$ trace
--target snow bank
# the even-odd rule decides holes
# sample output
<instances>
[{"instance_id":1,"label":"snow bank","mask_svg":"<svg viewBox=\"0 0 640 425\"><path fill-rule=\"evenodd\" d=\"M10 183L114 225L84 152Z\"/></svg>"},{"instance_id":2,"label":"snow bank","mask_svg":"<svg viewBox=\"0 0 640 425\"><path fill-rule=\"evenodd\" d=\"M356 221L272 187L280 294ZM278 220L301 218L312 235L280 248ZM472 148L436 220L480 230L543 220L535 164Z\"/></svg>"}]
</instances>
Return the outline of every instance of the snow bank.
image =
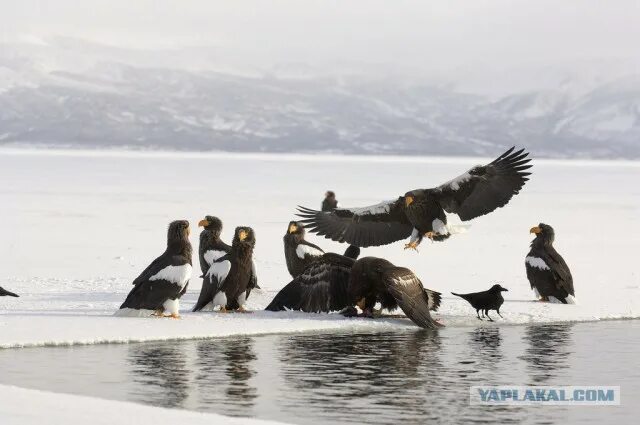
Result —
<instances>
[{"instance_id":1,"label":"snow bank","mask_svg":"<svg viewBox=\"0 0 640 425\"><path fill-rule=\"evenodd\" d=\"M146 423L157 425L167 424L196 425L209 425L217 423L234 424L276 424L277 422L243 418L233 418L215 414L202 413L191 411L149 406L125 402L104 400L90 397L46 392L37 390L25 389L13 386L0 385L0 391L2 398L0 405L0 417L3 425L72 425L81 424L104 425L122 425Z\"/></svg>"}]
</instances>

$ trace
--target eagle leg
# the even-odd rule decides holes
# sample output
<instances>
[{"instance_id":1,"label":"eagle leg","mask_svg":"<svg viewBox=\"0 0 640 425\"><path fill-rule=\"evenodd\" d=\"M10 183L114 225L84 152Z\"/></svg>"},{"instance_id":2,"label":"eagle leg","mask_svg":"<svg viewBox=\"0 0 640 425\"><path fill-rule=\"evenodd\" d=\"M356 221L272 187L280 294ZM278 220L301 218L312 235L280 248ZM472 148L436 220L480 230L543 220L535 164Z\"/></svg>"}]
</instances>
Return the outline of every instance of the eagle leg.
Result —
<instances>
[{"instance_id":1,"label":"eagle leg","mask_svg":"<svg viewBox=\"0 0 640 425\"><path fill-rule=\"evenodd\" d=\"M499 310L496 310L498 315L502 318L504 317L500 314Z\"/></svg>"},{"instance_id":2,"label":"eagle leg","mask_svg":"<svg viewBox=\"0 0 640 425\"><path fill-rule=\"evenodd\" d=\"M543 296L538 300L541 302L549 302L549 300L548 296Z\"/></svg>"},{"instance_id":3,"label":"eagle leg","mask_svg":"<svg viewBox=\"0 0 640 425\"><path fill-rule=\"evenodd\" d=\"M225 306L220 306L219 312L222 313L228 313L228 311Z\"/></svg>"},{"instance_id":4,"label":"eagle leg","mask_svg":"<svg viewBox=\"0 0 640 425\"><path fill-rule=\"evenodd\" d=\"M236 311L239 313L251 313L251 311L245 309L244 306L240 306Z\"/></svg>"},{"instance_id":5,"label":"eagle leg","mask_svg":"<svg viewBox=\"0 0 640 425\"><path fill-rule=\"evenodd\" d=\"M156 309L152 315L158 317L163 317L164 313L164 309L160 308L161 309Z\"/></svg>"},{"instance_id":6,"label":"eagle leg","mask_svg":"<svg viewBox=\"0 0 640 425\"><path fill-rule=\"evenodd\" d=\"M417 248L419 244L419 241L412 241L406 244L405 244L404 248L405 250L410 249L412 249L418 252L418 250Z\"/></svg>"},{"instance_id":7,"label":"eagle leg","mask_svg":"<svg viewBox=\"0 0 640 425\"><path fill-rule=\"evenodd\" d=\"M482 320L482 319L479 314L479 310L476 310L477 314L477 318L480 320Z\"/></svg>"},{"instance_id":8,"label":"eagle leg","mask_svg":"<svg viewBox=\"0 0 640 425\"><path fill-rule=\"evenodd\" d=\"M178 313L174 313L169 316L169 317L175 319L181 319L181 317Z\"/></svg>"},{"instance_id":9,"label":"eagle leg","mask_svg":"<svg viewBox=\"0 0 640 425\"><path fill-rule=\"evenodd\" d=\"M493 322L494 320L489 316L488 311L489 310L485 310L486 317L487 317L489 321Z\"/></svg>"},{"instance_id":10,"label":"eagle leg","mask_svg":"<svg viewBox=\"0 0 640 425\"><path fill-rule=\"evenodd\" d=\"M425 236L431 240L433 243L434 241L434 237L438 236L437 235L437 233L432 231L428 231L430 232L426 232L424 236Z\"/></svg>"}]
</instances>

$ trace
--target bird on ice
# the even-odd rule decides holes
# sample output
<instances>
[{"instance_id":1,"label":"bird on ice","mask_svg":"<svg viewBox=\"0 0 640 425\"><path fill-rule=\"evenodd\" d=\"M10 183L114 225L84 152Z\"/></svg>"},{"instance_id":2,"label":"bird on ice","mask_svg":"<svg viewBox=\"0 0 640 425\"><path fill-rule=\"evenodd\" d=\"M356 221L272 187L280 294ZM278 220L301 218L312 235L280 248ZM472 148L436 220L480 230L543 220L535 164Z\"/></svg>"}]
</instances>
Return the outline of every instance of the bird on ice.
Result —
<instances>
[{"instance_id":1,"label":"bird on ice","mask_svg":"<svg viewBox=\"0 0 640 425\"><path fill-rule=\"evenodd\" d=\"M214 261L205 275L200 295L192 311L199 311L210 304L212 308L220 306L220 312L234 311L245 312L244 304L248 298L253 287L251 283L257 281L253 273L253 262L252 258L256 240L253 229L245 226L236 227L230 252Z\"/></svg>"},{"instance_id":2,"label":"bird on ice","mask_svg":"<svg viewBox=\"0 0 640 425\"><path fill-rule=\"evenodd\" d=\"M356 305L361 308L365 317L373 317L375 303L379 301L384 309L393 310L399 307L417 325L426 328L433 328L441 326L431 318L429 310L436 310L440 304L440 294L424 288L420 280L408 269L396 266L384 259L373 257L367 257L357 260L333 253L327 253L284 287L265 309L270 311L297 310L317 313L322 312L343 311L344 315L351 316L357 313Z\"/></svg>"},{"instance_id":3,"label":"bird on ice","mask_svg":"<svg viewBox=\"0 0 640 425\"><path fill-rule=\"evenodd\" d=\"M371 206L358 208L337 208L329 212L324 212L298 206L298 215L310 231L335 241L346 242L359 247L380 246L411 237L404 249L416 249L424 237L437 241L444 241L456 229L448 225L446 213L457 214L463 222L486 214L506 205L514 195L519 193L531 173L526 171L532 166L527 152L522 149L515 152L513 147L488 164L476 166L454 179L434 188L412 190L396 199Z\"/></svg>"},{"instance_id":4,"label":"bird on ice","mask_svg":"<svg viewBox=\"0 0 640 425\"><path fill-rule=\"evenodd\" d=\"M321 211L325 212L329 212L334 210L334 209L338 207L338 201L337 201L335 193L332 191L327 191L325 194L325 198L322 202L321 207Z\"/></svg>"},{"instance_id":5,"label":"bird on ice","mask_svg":"<svg viewBox=\"0 0 640 425\"><path fill-rule=\"evenodd\" d=\"M179 300L186 291L192 272L192 248L189 239L190 230L188 221L184 220L170 222L167 234L167 246L165 252L151 263L133 282L134 286L115 315L120 316L127 316L144 317L153 315L163 316L167 313L173 318L179 318Z\"/></svg>"},{"instance_id":6,"label":"bird on ice","mask_svg":"<svg viewBox=\"0 0 640 425\"><path fill-rule=\"evenodd\" d=\"M325 253L321 248L316 245L305 240L305 227L301 222L291 221L283 238L285 257L287 268L293 279L300 274L312 263L322 257ZM360 248L353 246L349 246L343 255L355 259L359 256Z\"/></svg>"},{"instance_id":7,"label":"bird on ice","mask_svg":"<svg viewBox=\"0 0 640 425\"><path fill-rule=\"evenodd\" d=\"M499 311L500 308L504 302L504 299L501 292L508 291L508 289L504 288L498 284L492 286L489 290L475 293L460 294L452 292L453 295L460 297L469 302L476 311L478 319L482 320L478 312L482 312L482 317L487 317L490 321L494 321L488 314L488 310L496 310L497 314L502 317Z\"/></svg>"},{"instance_id":8,"label":"bird on ice","mask_svg":"<svg viewBox=\"0 0 640 425\"><path fill-rule=\"evenodd\" d=\"M542 223L530 229L530 233L536 235L530 245L531 249L525 258L525 265L529 282L540 301L551 301L556 300L564 304L575 304L575 294L572 275L568 266L563 258L555 249L553 245L555 238L555 230L549 225Z\"/></svg>"},{"instance_id":9,"label":"bird on ice","mask_svg":"<svg viewBox=\"0 0 640 425\"><path fill-rule=\"evenodd\" d=\"M199 257L202 273L201 278L204 278L206 273L214 261L231 252L232 247L220 239L220 236L222 231L223 225L222 221L217 217L208 214L205 218L199 221L198 226L204 228L200 235L199 250ZM252 279L250 286L254 289L260 289L257 280L257 272L255 262L252 262Z\"/></svg>"}]
</instances>

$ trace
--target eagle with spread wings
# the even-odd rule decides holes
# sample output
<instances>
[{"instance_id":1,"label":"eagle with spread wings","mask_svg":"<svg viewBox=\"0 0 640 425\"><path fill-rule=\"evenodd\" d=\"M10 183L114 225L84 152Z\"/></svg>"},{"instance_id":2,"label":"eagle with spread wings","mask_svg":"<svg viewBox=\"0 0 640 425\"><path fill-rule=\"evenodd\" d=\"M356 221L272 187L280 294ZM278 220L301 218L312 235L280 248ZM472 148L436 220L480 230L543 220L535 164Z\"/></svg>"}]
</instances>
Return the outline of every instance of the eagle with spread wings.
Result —
<instances>
[{"instance_id":1,"label":"eagle with spread wings","mask_svg":"<svg viewBox=\"0 0 640 425\"><path fill-rule=\"evenodd\" d=\"M468 221L491 212L506 205L514 195L518 194L528 179L531 160L524 149L516 150L512 147L489 164L476 166L457 177L435 188L411 190L397 199L362 208L337 208L329 212L323 212L303 207L298 207L299 215L308 230L335 241L348 243L362 248L389 244L410 237L405 249L416 249L425 236L433 241L443 241L452 234L447 222L446 213L458 215L462 221Z\"/></svg>"}]
</instances>

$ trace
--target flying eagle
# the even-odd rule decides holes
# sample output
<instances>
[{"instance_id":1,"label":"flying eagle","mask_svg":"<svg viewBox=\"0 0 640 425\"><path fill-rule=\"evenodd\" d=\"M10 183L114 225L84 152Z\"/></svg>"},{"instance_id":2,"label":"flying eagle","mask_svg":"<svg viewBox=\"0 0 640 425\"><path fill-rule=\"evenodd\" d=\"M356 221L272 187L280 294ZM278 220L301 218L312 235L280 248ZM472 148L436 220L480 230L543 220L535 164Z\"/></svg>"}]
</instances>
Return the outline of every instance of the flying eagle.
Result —
<instances>
[{"instance_id":1,"label":"flying eagle","mask_svg":"<svg viewBox=\"0 0 640 425\"><path fill-rule=\"evenodd\" d=\"M334 241L345 242L359 247L380 246L411 237L405 248L416 249L425 236L434 241L442 241L450 236L446 213L457 214L461 220L466 221L489 213L507 204L514 195L519 193L531 173L525 171L532 166L527 152L522 149L515 152L513 147L485 166L475 166L463 174L435 188L412 190L396 199L371 206L359 208L337 208L330 212L322 212L303 207L298 207L299 215L309 230Z\"/></svg>"},{"instance_id":2,"label":"flying eagle","mask_svg":"<svg viewBox=\"0 0 640 425\"><path fill-rule=\"evenodd\" d=\"M532 288L540 298L540 301L550 301L550 296L565 304L575 304L575 293L573 283L573 279L569 268L562 256L557 252L553 246L555 235L554 229L550 226L546 224L541 223L530 229L530 233L535 234L535 238L531 243L531 248L525 259L525 263L528 279Z\"/></svg>"}]
</instances>

